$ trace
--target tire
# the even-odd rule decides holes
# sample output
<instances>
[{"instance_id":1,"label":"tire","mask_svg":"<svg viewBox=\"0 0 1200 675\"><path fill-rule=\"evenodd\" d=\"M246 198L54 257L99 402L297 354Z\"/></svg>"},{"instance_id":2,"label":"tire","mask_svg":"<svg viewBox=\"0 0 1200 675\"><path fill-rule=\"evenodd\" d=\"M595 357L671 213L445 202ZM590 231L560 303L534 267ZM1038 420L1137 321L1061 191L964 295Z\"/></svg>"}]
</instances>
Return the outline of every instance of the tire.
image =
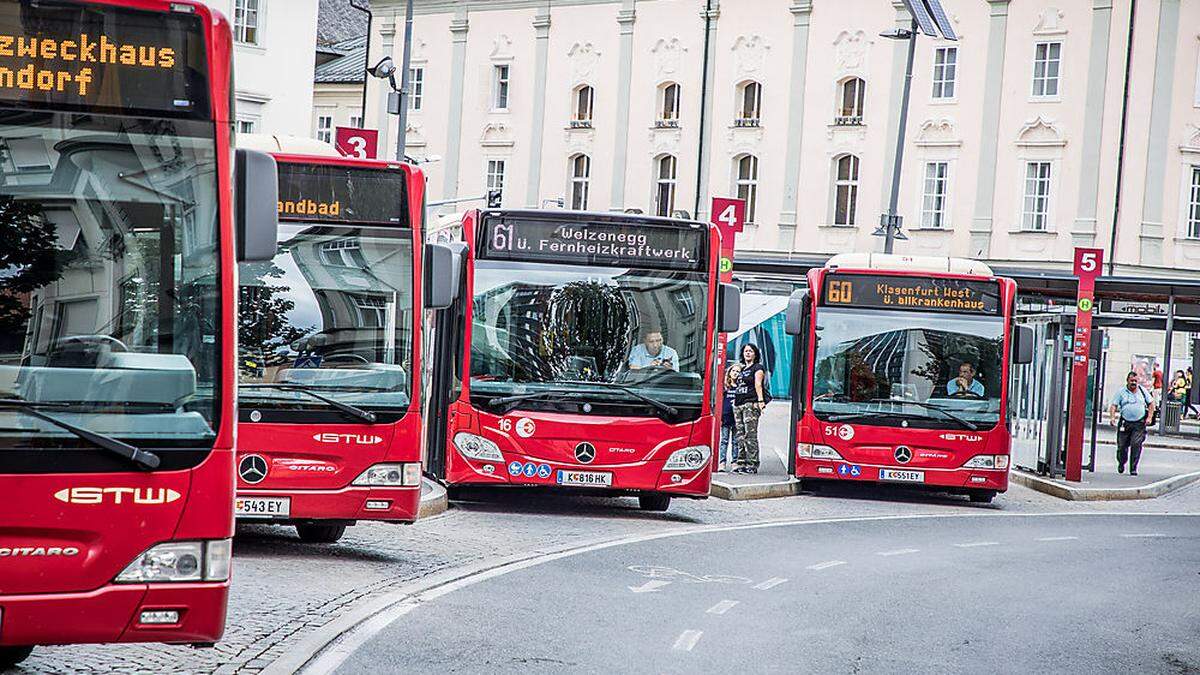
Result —
<instances>
[{"instance_id":1,"label":"tire","mask_svg":"<svg viewBox=\"0 0 1200 675\"><path fill-rule=\"evenodd\" d=\"M34 648L33 646L5 646L0 648L0 671L4 671L16 666L30 656Z\"/></svg>"},{"instance_id":2,"label":"tire","mask_svg":"<svg viewBox=\"0 0 1200 675\"><path fill-rule=\"evenodd\" d=\"M335 543L343 536L347 526L344 524L328 525L316 524L297 524L295 527L301 541L308 543Z\"/></svg>"},{"instance_id":3,"label":"tire","mask_svg":"<svg viewBox=\"0 0 1200 675\"><path fill-rule=\"evenodd\" d=\"M640 510L655 512L664 512L668 510L670 505L671 496L667 494L657 493L650 493L646 494L642 494L638 496Z\"/></svg>"},{"instance_id":4,"label":"tire","mask_svg":"<svg viewBox=\"0 0 1200 675\"><path fill-rule=\"evenodd\" d=\"M970 503L991 503L998 492L991 490L973 490L969 492Z\"/></svg>"}]
</instances>

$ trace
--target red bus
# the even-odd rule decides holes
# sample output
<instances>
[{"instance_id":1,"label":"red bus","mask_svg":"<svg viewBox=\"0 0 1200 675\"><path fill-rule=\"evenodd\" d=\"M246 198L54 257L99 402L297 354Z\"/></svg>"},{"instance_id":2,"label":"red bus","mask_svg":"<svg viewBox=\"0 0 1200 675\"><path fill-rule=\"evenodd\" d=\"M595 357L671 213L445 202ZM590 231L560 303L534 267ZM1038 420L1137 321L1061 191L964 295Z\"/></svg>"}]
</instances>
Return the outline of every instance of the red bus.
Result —
<instances>
[{"instance_id":1,"label":"red bus","mask_svg":"<svg viewBox=\"0 0 1200 675\"><path fill-rule=\"evenodd\" d=\"M456 302L438 316L431 402L429 470L452 487L522 485L598 490L606 494L636 495L643 510L667 510L672 496L705 498L709 495L717 421L715 348L718 331L736 331L739 305L737 289L718 282L719 235L713 226L698 222L624 214L545 210L486 210L467 212L461 222L461 283Z\"/></svg>"},{"instance_id":2,"label":"red bus","mask_svg":"<svg viewBox=\"0 0 1200 675\"><path fill-rule=\"evenodd\" d=\"M274 247L276 176L269 155L231 151L231 30L226 20L200 3L158 0L78 2L0 2L0 32L16 50L0 56L0 417L0 646L0 670L25 659L35 645L108 642L212 643L223 635L234 524L235 265L238 258L255 259Z\"/></svg>"},{"instance_id":3,"label":"red bus","mask_svg":"<svg viewBox=\"0 0 1200 675\"><path fill-rule=\"evenodd\" d=\"M1007 489L1011 438L1006 419L1010 363L1028 363L1032 355L1032 334L1027 327L1013 326L1017 284L996 275L983 263L960 259L849 253L833 257L824 268L809 271L808 290L794 292L787 311L787 332L793 335L792 420L794 476L807 484L828 480L890 482L969 494L971 501L988 502Z\"/></svg>"},{"instance_id":4,"label":"red bus","mask_svg":"<svg viewBox=\"0 0 1200 675\"><path fill-rule=\"evenodd\" d=\"M421 379L423 208L425 177L418 168L400 163L346 159L334 157L276 154L279 170L279 250L272 261L242 265L240 272L240 368L237 515L239 521L260 521L294 525L302 541L332 543L358 520L412 522L417 518L421 490L423 441Z\"/></svg>"}]
</instances>

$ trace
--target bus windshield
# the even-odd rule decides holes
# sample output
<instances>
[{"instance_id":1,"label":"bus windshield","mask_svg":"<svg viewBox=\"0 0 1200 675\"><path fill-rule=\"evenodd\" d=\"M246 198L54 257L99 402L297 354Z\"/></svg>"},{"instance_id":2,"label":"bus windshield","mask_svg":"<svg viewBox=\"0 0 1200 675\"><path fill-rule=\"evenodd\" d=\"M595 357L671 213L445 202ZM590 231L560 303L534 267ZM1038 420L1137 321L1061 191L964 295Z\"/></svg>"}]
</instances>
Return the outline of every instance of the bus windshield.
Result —
<instances>
[{"instance_id":1,"label":"bus windshield","mask_svg":"<svg viewBox=\"0 0 1200 675\"><path fill-rule=\"evenodd\" d=\"M813 411L825 421L853 421L857 418L881 426L909 425L932 428L960 428L964 424L991 426L999 422L1004 324L1002 317L904 311L847 309L823 307L816 312L817 346L813 371Z\"/></svg>"},{"instance_id":2,"label":"bus windshield","mask_svg":"<svg viewBox=\"0 0 1200 675\"><path fill-rule=\"evenodd\" d=\"M589 400L606 399L646 408L645 415L654 415L653 407L638 402L638 395L674 406L700 409L706 346L708 282L706 274L693 272L477 260L475 266L471 352L471 393L486 399L548 391L569 391ZM539 401L531 399L527 404L536 407Z\"/></svg>"},{"instance_id":3,"label":"bus windshield","mask_svg":"<svg viewBox=\"0 0 1200 675\"><path fill-rule=\"evenodd\" d=\"M280 388L241 388L238 398L257 407L310 408L319 404L299 390L306 389L348 404L377 408L405 408L409 405L413 327L413 265L411 232L408 228L336 225L301 222L280 224L278 254L272 262L241 265L239 380L244 384L280 384Z\"/></svg>"},{"instance_id":4,"label":"bus windshield","mask_svg":"<svg viewBox=\"0 0 1200 675\"><path fill-rule=\"evenodd\" d=\"M218 221L217 165L212 122L23 111L4 111L0 113L0 397L42 403L59 418L100 433L131 439L138 445L212 446L217 420L216 381L219 372ZM0 410L0 446L75 447L83 441L20 410Z\"/></svg>"}]
</instances>

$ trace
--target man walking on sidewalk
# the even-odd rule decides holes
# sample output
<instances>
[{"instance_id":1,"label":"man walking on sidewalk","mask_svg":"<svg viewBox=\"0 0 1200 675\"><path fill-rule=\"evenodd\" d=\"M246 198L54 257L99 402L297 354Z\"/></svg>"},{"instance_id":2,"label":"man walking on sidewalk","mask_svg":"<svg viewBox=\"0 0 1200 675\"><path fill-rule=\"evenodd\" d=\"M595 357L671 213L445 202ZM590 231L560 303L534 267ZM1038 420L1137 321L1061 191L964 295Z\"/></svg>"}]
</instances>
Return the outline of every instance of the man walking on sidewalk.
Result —
<instances>
[{"instance_id":1,"label":"man walking on sidewalk","mask_svg":"<svg viewBox=\"0 0 1200 675\"><path fill-rule=\"evenodd\" d=\"M1146 422L1152 417L1155 405L1149 393L1138 382L1138 375L1132 371L1127 374L1126 387L1118 391L1111 402L1109 409L1110 421L1117 425L1117 453L1118 473L1123 473L1127 458L1129 462L1130 474L1135 477L1146 435Z\"/></svg>"}]
</instances>

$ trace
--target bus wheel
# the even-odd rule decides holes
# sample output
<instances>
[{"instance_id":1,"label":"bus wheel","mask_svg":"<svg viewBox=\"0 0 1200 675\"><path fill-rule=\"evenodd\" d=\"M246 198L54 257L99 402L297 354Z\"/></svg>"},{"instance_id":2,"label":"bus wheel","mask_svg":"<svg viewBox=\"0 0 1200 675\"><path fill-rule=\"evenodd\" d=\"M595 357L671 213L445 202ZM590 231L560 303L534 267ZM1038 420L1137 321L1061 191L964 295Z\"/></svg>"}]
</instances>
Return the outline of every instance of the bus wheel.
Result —
<instances>
[{"instance_id":1,"label":"bus wheel","mask_svg":"<svg viewBox=\"0 0 1200 675\"><path fill-rule=\"evenodd\" d=\"M656 493L640 494L638 498L640 508L646 511L663 512L668 511L671 499L671 496L667 494Z\"/></svg>"},{"instance_id":2,"label":"bus wheel","mask_svg":"<svg viewBox=\"0 0 1200 675\"><path fill-rule=\"evenodd\" d=\"M33 646L5 646L0 648L0 671L8 669L15 666L23 661L30 656L33 650Z\"/></svg>"},{"instance_id":3,"label":"bus wheel","mask_svg":"<svg viewBox=\"0 0 1200 675\"><path fill-rule=\"evenodd\" d=\"M346 525L342 524L330 525L308 524L296 524L296 529L300 539L307 543L335 543L342 537L346 529Z\"/></svg>"},{"instance_id":4,"label":"bus wheel","mask_svg":"<svg viewBox=\"0 0 1200 675\"><path fill-rule=\"evenodd\" d=\"M998 492L991 490L972 490L969 494L970 503L991 503Z\"/></svg>"}]
</instances>

